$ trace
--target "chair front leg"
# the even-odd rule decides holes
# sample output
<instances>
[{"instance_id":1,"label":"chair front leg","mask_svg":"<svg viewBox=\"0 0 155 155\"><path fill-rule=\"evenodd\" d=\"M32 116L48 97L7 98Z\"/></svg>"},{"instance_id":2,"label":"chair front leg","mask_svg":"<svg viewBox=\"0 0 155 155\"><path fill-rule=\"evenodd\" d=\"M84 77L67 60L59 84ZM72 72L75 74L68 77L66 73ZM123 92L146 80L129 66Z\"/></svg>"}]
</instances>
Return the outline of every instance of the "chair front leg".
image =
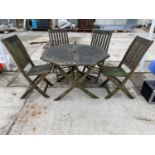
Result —
<instances>
[{"instance_id":1,"label":"chair front leg","mask_svg":"<svg viewBox=\"0 0 155 155\"><path fill-rule=\"evenodd\" d=\"M131 95L131 94L125 86L123 85L121 88L121 89L129 98L134 99L135 97Z\"/></svg>"},{"instance_id":2,"label":"chair front leg","mask_svg":"<svg viewBox=\"0 0 155 155\"><path fill-rule=\"evenodd\" d=\"M29 93L32 87L32 85L30 83L29 85L24 93L21 97L21 99L25 98ZM39 74L33 81L34 83L38 81L36 80L39 80L40 76Z\"/></svg>"},{"instance_id":3,"label":"chair front leg","mask_svg":"<svg viewBox=\"0 0 155 155\"><path fill-rule=\"evenodd\" d=\"M121 87L120 88L129 98L134 99L134 97L133 97L125 86L125 84L129 78L130 77L125 78L122 82L118 79L115 77L115 81L116 79L119 83Z\"/></svg>"},{"instance_id":4,"label":"chair front leg","mask_svg":"<svg viewBox=\"0 0 155 155\"><path fill-rule=\"evenodd\" d=\"M121 84L120 86L120 83L118 79L116 81L116 79L112 77L107 77L109 78L105 81L106 83L108 79L108 82L110 80L117 86L111 93L110 91L108 92L109 94L104 98L107 99L111 97L115 94L117 93L120 88Z\"/></svg>"},{"instance_id":5,"label":"chair front leg","mask_svg":"<svg viewBox=\"0 0 155 155\"><path fill-rule=\"evenodd\" d=\"M29 78L26 79L28 80L30 84L30 88L21 96L22 99L26 97L33 89L36 89L39 93L43 95L44 97L49 98L49 96L36 85L39 84L43 79L44 81L45 76L46 78L47 72L45 75L44 73L41 77L40 74L37 78L37 81L36 79L33 81Z\"/></svg>"}]
</instances>

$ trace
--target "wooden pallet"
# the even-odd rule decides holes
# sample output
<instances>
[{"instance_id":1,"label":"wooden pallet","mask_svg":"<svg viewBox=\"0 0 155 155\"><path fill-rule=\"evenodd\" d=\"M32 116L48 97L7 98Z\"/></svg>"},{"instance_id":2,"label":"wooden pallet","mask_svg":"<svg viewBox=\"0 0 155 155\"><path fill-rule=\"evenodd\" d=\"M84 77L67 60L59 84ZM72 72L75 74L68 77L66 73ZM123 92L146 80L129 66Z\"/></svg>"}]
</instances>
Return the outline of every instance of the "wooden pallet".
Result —
<instances>
[{"instance_id":1,"label":"wooden pallet","mask_svg":"<svg viewBox=\"0 0 155 155\"><path fill-rule=\"evenodd\" d=\"M48 31L48 28L38 28L36 29L32 29L32 31Z\"/></svg>"},{"instance_id":2,"label":"wooden pallet","mask_svg":"<svg viewBox=\"0 0 155 155\"><path fill-rule=\"evenodd\" d=\"M67 29L68 32L92 32L94 30L92 29Z\"/></svg>"},{"instance_id":3,"label":"wooden pallet","mask_svg":"<svg viewBox=\"0 0 155 155\"><path fill-rule=\"evenodd\" d=\"M67 29L68 32L93 32L93 29L80 29L76 28L78 29ZM128 30L110 30L113 31L114 33L123 32L121 33L125 32L123 33L127 32L131 32ZM104 29L103 28L103 30L104 30Z\"/></svg>"},{"instance_id":4,"label":"wooden pallet","mask_svg":"<svg viewBox=\"0 0 155 155\"><path fill-rule=\"evenodd\" d=\"M124 30L114 30L113 32L115 33L122 32L123 33L128 32L130 31Z\"/></svg>"}]
</instances>

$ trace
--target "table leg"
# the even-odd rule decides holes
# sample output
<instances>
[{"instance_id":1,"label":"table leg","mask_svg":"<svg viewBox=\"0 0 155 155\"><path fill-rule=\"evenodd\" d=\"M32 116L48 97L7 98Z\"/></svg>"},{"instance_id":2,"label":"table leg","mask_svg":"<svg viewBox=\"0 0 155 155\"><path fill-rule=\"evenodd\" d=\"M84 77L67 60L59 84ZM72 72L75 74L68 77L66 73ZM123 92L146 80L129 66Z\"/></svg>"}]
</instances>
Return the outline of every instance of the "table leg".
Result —
<instances>
[{"instance_id":1,"label":"table leg","mask_svg":"<svg viewBox=\"0 0 155 155\"><path fill-rule=\"evenodd\" d=\"M65 76L63 76L56 81L59 82L63 80L64 78L65 80ZM71 70L70 70L65 74L70 74L72 72L72 68Z\"/></svg>"},{"instance_id":2,"label":"table leg","mask_svg":"<svg viewBox=\"0 0 155 155\"><path fill-rule=\"evenodd\" d=\"M91 97L95 99L96 99L100 98L93 93L88 90L80 85L76 86L84 92Z\"/></svg>"},{"instance_id":3,"label":"table leg","mask_svg":"<svg viewBox=\"0 0 155 155\"><path fill-rule=\"evenodd\" d=\"M75 78L76 76L74 72L75 69L74 66L65 74L69 74L67 75L72 74L72 77ZM81 76L84 75L84 72L79 70L79 69L75 71L79 72L77 73L80 74ZM97 78L91 75L88 75L86 78L89 80L91 80L91 78ZM64 78L65 80L65 76L63 76L57 80L57 82L61 82ZM77 68L78 68L78 67L77 66Z\"/></svg>"},{"instance_id":4,"label":"table leg","mask_svg":"<svg viewBox=\"0 0 155 155\"><path fill-rule=\"evenodd\" d=\"M61 99L71 91L74 87L73 85L72 87L71 87L64 92L56 98L53 100L57 101Z\"/></svg>"},{"instance_id":5,"label":"table leg","mask_svg":"<svg viewBox=\"0 0 155 155\"><path fill-rule=\"evenodd\" d=\"M90 67L89 70L78 79L78 77L75 79L73 79L66 73L65 72L60 66L57 67L59 70L64 76L68 81L70 81L72 86L56 98L55 100L59 100L61 99L70 92L73 88L77 87L78 88L84 92L88 95L93 98L98 98L97 96L85 88L80 84L87 76L92 70L93 69L95 65L94 65ZM75 70L77 70L77 67L75 67Z\"/></svg>"}]
</instances>

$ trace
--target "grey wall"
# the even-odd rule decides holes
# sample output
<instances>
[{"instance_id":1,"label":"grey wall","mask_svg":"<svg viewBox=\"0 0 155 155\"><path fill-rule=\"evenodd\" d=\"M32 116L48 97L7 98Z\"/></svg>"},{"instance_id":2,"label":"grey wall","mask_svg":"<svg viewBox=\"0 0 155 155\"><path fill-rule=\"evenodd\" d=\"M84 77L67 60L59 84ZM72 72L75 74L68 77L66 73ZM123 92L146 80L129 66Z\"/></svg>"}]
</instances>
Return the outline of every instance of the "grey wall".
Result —
<instances>
[{"instance_id":1,"label":"grey wall","mask_svg":"<svg viewBox=\"0 0 155 155\"><path fill-rule=\"evenodd\" d=\"M8 19L0 19L0 25L7 25L8 23ZM16 25L16 19L9 19L9 23L13 23L15 27Z\"/></svg>"},{"instance_id":2,"label":"grey wall","mask_svg":"<svg viewBox=\"0 0 155 155\"><path fill-rule=\"evenodd\" d=\"M78 20L76 19L66 19L73 24L77 25L78 24Z\"/></svg>"}]
</instances>

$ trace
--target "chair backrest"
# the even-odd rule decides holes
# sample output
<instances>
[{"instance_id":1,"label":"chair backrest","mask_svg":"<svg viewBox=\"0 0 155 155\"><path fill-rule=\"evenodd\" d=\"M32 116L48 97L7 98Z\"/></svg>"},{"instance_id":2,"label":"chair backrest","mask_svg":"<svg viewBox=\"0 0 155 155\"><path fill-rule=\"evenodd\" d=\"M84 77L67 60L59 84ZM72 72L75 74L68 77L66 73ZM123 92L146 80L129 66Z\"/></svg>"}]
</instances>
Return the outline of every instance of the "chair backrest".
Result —
<instances>
[{"instance_id":1,"label":"chair backrest","mask_svg":"<svg viewBox=\"0 0 155 155\"><path fill-rule=\"evenodd\" d=\"M17 35L14 35L12 36L1 40L9 52L12 56L20 70L22 70L29 64L31 64L33 67L34 65L29 56L27 52L27 51L24 46L20 40Z\"/></svg>"},{"instance_id":2,"label":"chair backrest","mask_svg":"<svg viewBox=\"0 0 155 155\"><path fill-rule=\"evenodd\" d=\"M91 42L91 46L102 48L106 51L104 52L107 52L109 47L110 39L111 41L112 31L98 30L94 30Z\"/></svg>"},{"instance_id":3,"label":"chair backrest","mask_svg":"<svg viewBox=\"0 0 155 155\"><path fill-rule=\"evenodd\" d=\"M137 36L135 38L129 47L121 62L119 66L122 66L120 65L124 64L131 70L137 69L136 68L137 66L144 55L153 42L153 41Z\"/></svg>"},{"instance_id":4,"label":"chair backrest","mask_svg":"<svg viewBox=\"0 0 155 155\"><path fill-rule=\"evenodd\" d=\"M48 29L49 36L49 40L50 46L56 46L69 44L69 40L68 35L66 29Z\"/></svg>"}]
</instances>

